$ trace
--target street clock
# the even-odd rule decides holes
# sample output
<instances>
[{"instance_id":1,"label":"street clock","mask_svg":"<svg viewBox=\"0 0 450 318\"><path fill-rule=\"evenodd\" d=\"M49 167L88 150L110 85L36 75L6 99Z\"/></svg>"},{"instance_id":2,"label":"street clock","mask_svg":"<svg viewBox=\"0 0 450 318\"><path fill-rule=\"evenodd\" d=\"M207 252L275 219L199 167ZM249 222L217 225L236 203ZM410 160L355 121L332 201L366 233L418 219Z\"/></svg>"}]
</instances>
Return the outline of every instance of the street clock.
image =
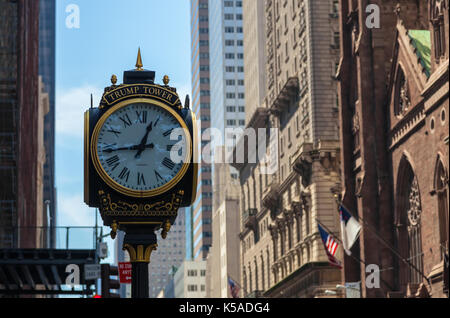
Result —
<instances>
[{"instance_id":1,"label":"street clock","mask_svg":"<svg viewBox=\"0 0 450 318\"><path fill-rule=\"evenodd\" d=\"M198 169L197 158L197 131L195 114L189 109L188 96L183 107L175 87L169 87L169 77L164 76L162 85L154 83L155 72L143 69L139 50L136 70L124 71L124 83L117 86L117 78L114 74L111 79L112 86L106 87L99 106L90 108L85 114L85 147L85 185L84 198L86 204L99 209L105 225L112 228L113 239L118 229L127 232L124 246L130 253L130 257L143 260L156 246L156 237L153 232L161 229L161 234L164 239L176 218L179 207L188 207L195 201ZM138 240L147 242L142 243L144 250L139 257Z\"/></svg>"}]
</instances>

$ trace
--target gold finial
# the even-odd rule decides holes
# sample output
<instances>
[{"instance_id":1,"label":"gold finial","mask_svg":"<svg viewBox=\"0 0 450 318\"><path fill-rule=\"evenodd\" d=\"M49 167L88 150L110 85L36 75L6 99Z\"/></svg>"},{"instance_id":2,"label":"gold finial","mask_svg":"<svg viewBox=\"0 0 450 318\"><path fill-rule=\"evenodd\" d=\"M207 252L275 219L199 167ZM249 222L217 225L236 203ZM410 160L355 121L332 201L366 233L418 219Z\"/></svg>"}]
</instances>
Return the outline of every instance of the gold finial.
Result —
<instances>
[{"instance_id":1,"label":"gold finial","mask_svg":"<svg viewBox=\"0 0 450 318\"><path fill-rule=\"evenodd\" d=\"M110 234L112 239L114 240L116 236L118 228L117 222L114 220L111 226L111 230Z\"/></svg>"},{"instance_id":2,"label":"gold finial","mask_svg":"<svg viewBox=\"0 0 450 318\"><path fill-rule=\"evenodd\" d=\"M143 66L141 54L140 49L139 47L138 52L137 61L135 67L136 65L136 70L140 70L139 71L143 70Z\"/></svg>"},{"instance_id":3,"label":"gold finial","mask_svg":"<svg viewBox=\"0 0 450 318\"><path fill-rule=\"evenodd\" d=\"M116 85L117 81L117 77L114 73L111 77L111 83L114 85Z\"/></svg>"},{"instance_id":4,"label":"gold finial","mask_svg":"<svg viewBox=\"0 0 450 318\"><path fill-rule=\"evenodd\" d=\"M164 239L166 239L168 232L170 231L171 225L169 220L166 220L165 224L164 225L163 229L161 233L161 237Z\"/></svg>"},{"instance_id":5,"label":"gold finial","mask_svg":"<svg viewBox=\"0 0 450 318\"><path fill-rule=\"evenodd\" d=\"M170 79L168 75L164 75L163 79L163 83L166 85L168 85L170 81Z\"/></svg>"}]
</instances>

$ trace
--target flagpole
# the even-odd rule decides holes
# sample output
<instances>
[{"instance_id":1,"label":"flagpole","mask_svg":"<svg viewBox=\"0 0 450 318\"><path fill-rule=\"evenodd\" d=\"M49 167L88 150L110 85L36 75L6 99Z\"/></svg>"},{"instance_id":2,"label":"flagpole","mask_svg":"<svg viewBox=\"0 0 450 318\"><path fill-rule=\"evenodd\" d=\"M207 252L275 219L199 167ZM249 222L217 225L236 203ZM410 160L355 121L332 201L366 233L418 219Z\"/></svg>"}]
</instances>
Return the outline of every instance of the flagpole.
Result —
<instances>
[{"instance_id":1,"label":"flagpole","mask_svg":"<svg viewBox=\"0 0 450 318\"><path fill-rule=\"evenodd\" d=\"M340 238L339 240L339 236L337 235L328 228L321 222L316 218L316 221L322 226L330 233L342 244L343 244L343 242ZM367 265L365 261L357 257L352 254L348 256L352 257L355 260L360 262L364 264L365 265Z\"/></svg>"},{"instance_id":2,"label":"flagpole","mask_svg":"<svg viewBox=\"0 0 450 318\"><path fill-rule=\"evenodd\" d=\"M343 241L335 234L330 230L321 222L316 218L316 221L322 226L330 233L342 244L343 244ZM367 266L367 263L362 259L357 257L352 254L348 255L347 253L347 255L351 257L355 260ZM387 282L380 278L380 279L389 289L393 289ZM382 270L381 268L380 273Z\"/></svg>"},{"instance_id":3,"label":"flagpole","mask_svg":"<svg viewBox=\"0 0 450 318\"><path fill-rule=\"evenodd\" d=\"M370 232L374 234L377 239L386 247L405 263L408 265L421 275L426 280L430 287L431 289L431 286L430 279L420 270L413 264L408 260L402 257L400 253L380 236L377 232L376 229L372 229L370 225L361 217L360 218L358 214L358 220L361 220L363 226L364 226L371 231ZM354 217L353 215L347 207L341 203L339 204L346 209L348 213L349 213Z\"/></svg>"}]
</instances>

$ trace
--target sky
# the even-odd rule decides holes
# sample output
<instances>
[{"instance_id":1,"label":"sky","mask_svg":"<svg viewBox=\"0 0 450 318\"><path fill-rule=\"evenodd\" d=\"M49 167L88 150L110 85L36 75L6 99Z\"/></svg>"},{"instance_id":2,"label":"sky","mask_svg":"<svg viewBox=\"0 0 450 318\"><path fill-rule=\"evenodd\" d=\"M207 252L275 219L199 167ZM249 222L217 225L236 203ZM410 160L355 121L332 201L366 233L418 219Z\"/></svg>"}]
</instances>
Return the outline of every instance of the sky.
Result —
<instances>
[{"instance_id":1,"label":"sky","mask_svg":"<svg viewBox=\"0 0 450 318\"><path fill-rule=\"evenodd\" d=\"M123 71L135 68L138 47L140 46L144 68L156 71L156 83L162 83L162 78L166 73L171 79L170 85L177 88L181 101L191 91L190 76L190 0L57 0L56 55L56 156L57 216L59 226L93 226L95 222L95 209L90 209L83 201L83 114L90 105L90 93L94 95L94 106L98 106L104 87L111 85L110 80L112 73L118 76L118 84L122 83ZM113 255L113 247L111 239L107 239L109 247L111 262ZM77 243L85 244L81 238Z\"/></svg>"}]
</instances>

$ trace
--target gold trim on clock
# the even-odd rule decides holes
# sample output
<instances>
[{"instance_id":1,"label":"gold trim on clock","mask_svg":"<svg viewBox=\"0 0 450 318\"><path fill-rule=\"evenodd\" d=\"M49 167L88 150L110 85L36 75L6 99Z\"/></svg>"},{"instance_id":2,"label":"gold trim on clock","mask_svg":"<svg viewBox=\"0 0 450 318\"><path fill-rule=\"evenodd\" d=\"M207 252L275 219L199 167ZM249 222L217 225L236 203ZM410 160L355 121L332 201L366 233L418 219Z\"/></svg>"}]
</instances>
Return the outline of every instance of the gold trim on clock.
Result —
<instances>
[{"instance_id":1,"label":"gold trim on clock","mask_svg":"<svg viewBox=\"0 0 450 318\"><path fill-rule=\"evenodd\" d=\"M192 136L193 134L193 174L192 193L190 205L194 203L197 195L198 175L198 143L197 120L196 116L194 112L191 112L192 116L193 131Z\"/></svg>"},{"instance_id":2,"label":"gold trim on clock","mask_svg":"<svg viewBox=\"0 0 450 318\"><path fill-rule=\"evenodd\" d=\"M90 117L89 111L86 111L84 115L84 200L86 204L89 204L89 115Z\"/></svg>"},{"instance_id":3,"label":"gold trim on clock","mask_svg":"<svg viewBox=\"0 0 450 318\"><path fill-rule=\"evenodd\" d=\"M171 107L151 98L134 98L121 102L107 110L98 121L93 132L90 146L92 161L96 170L104 182L110 187L118 192L127 196L138 198L144 198L156 196L166 192L174 187L184 176L188 170L192 154L192 140L187 125L178 113L173 109ZM154 105L164 109L174 116L186 133L186 146L188 147L183 165L177 175L167 183L160 187L155 189L144 191L136 190L132 190L118 183L109 176L104 169L99 160L97 152L97 146L99 133L105 122L109 116L118 110L134 103L145 103Z\"/></svg>"}]
</instances>

